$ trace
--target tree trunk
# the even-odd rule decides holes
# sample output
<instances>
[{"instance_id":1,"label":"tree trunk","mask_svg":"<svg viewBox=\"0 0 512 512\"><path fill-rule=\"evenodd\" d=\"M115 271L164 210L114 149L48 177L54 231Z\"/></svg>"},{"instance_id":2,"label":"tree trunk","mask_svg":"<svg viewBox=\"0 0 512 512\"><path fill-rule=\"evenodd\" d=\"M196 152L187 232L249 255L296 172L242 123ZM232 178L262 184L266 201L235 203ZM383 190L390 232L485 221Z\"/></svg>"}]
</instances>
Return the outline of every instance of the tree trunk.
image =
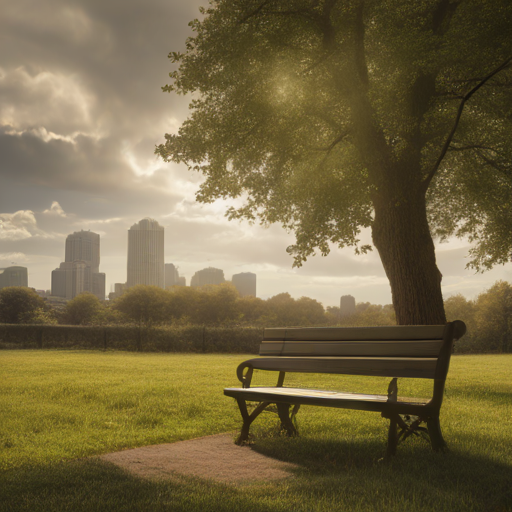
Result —
<instances>
[{"instance_id":1,"label":"tree trunk","mask_svg":"<svg viewBox=\"0 0 512 512\"><path fill-rule=\"evenodd\" d=\"M391 286L393 304L395 309L398 325L427 325L444 324L446 320L441 289L441 274L436 265L435 250L427 220L425 199L423 194L418 192L401 201L394 199L375 202L375 217L372 229L373 242L379 252L383 265Z\"/></svg>"}]
</instances>

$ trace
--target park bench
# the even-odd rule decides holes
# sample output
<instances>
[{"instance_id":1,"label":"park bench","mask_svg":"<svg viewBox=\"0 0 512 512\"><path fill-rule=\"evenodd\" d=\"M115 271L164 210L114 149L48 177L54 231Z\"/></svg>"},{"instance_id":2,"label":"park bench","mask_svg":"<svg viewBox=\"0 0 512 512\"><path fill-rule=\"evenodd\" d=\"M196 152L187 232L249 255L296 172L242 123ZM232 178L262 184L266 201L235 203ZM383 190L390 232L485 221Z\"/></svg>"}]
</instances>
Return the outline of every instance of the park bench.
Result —
<instances>
[{"instance_id":1,"label":"park bench","mask_svg":"<svg viewBox=\"0 0 512 512\"><path fill-rule=\"evenodd\" d=\"M260 348L260 357L248 360L238 365L237 374L243 388L225 388L224 394L237 400L244 423L236 444L242 444L248 440L250 425L262 411L272 404L276 405L282 427L290 437L297 434L293 419L301 405L319 406L380 412L383 417L390 420L388 435L387 455L395 455L397 444L411 435L421 435L430 439L432 450L445 450L446 445L441 432L439 416L452 349L453 341L465 335L466 327L462 321L454 321L444 325L328 328L266 328ZM338 391L316 390L284 386L285 376L288 372L392 377L386 394L380 395ZM398 395L397 378L431 379L433 383L432 397L428 399L405 398ZM250 387L254 370L277 371L279 375L275 387ZM258 402L253 410L249 413L248 402Z\"/></svg>"}]
</instances>

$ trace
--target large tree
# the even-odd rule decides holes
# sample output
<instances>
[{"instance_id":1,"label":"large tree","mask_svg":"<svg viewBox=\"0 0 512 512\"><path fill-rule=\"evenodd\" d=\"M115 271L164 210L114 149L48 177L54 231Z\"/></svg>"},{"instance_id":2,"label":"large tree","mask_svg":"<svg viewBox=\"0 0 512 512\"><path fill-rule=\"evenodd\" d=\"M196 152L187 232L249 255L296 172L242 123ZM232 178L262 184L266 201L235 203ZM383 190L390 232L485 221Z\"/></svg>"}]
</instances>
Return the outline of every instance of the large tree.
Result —
<instances>
[{"instance_id":1,"label":"large tree","mask_svg":"<svg viewBox=\"0 0 512 512\"><path fill-rule=\"evenodd\" d=\"M166 160L184 163L207 176L197 195L199 201L210 202L218 198L244 198L244 205L227 211L230 218L244 218L269 223L279 222L296 235L296 243L289 248L298 266L317 250L326 256L330 245L355 246L357 252L370 249L358 240L361 228L369 228L390 282L397 321L401 324L428 324L445 322L440 275L436 262L433 237L466 236L474 242L471 265L481 270L510 260L512 252L512 104L511 100L512 2L506 0L213 0L201 19L190 23L196 34L187 40L186 52L169 54L177 69L170 74L174 81L163 90L193 94L190 117L155 150Z\"/></svg>"}]
</instances>

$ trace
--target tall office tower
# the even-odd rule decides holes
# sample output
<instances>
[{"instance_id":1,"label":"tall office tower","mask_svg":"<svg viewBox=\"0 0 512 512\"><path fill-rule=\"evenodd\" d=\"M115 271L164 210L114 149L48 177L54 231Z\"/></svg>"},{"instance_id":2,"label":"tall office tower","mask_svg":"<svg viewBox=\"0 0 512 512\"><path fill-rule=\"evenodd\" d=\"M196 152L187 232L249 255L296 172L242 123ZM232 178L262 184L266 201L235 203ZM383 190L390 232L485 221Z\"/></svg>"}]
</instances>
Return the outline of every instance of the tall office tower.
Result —
<instances>
[{"instance_id":1,"label":"tall office tower","mask_svg":"<svg viewBox=\"0 0 512 512\"><path fill-rule=\"evenodd\" d=\"M355 299L353 296L349 295L345 295L340 298L340 316L343 316L342 317L351 315L355 313Z\"/></svg>"},{"instance_id":2,"label":"tall office tower","mask_svg":"<svg viewBox=\"0 0 512 512\"><path fill-rule=\"evenodd\" d=\"M16 286L24 287L28 287L28 271L26 267L16 266L13 266L5 268L0 268L0 289L5 287Z\"/></svg>"},{"instance_id":3,"label":"tall office tower","mask_svg":"<svg viewBox=\"0 0 512 512\"><path fill-rule=\"evenodd\" d=\"M99 272L100 256L100 236L95 233L84 230L70 234L66 239L65 248L65 261L59 265L61 266L52 272L52 296L60 297L70 299L83 292L89 292L94 294L101 300L105 300L105 274Z\"/></svg>"},{"instance_id":4,"label":"tall office tower","mask_svg":"<svg viewBox=\"0 0 512 512\"><path fill-rule=\"evenodd\" d=\"M232 276L232 283L238 291L241 297L247 296L251 296L256 297L256 274L249 272L244 272Z\"/></svg>"},{"instance_id":5,"label":"tall office tower","mask_svg":"<svg viewBox=\"0 0 512 512\"><path fill-rule=\"evenodd\" d=\"M223 270L209 267L198 271L195 273L191 280L190 287L197 287L211 284L212 285L220 284L225 282Z\"/></svg>"},{"instance_id":6,"label":"tall office tower","mask_svg":"<svg viewBox=\"0 0 512 512\"><path fill-rule=\"evenodd\" d=\"M178 271L174 264L170 263L166 263L165 266L165 286L166 288L172 286L178 285L179 275Z\"/></svg>"},{"instance_id":7,"label":"tall office tower","mask_svg":"<svg viewBox=\"0 0 512 512\"><path fill-rule=\"evenodd\" d=\"M65 262L84 261L88 267L90 267L92 273L99 273L100 255L100 237L98 234L88 231L83 231L83 230L70 235L66 238L65 249Z\"/></svg>"},{"instance_id":8,"label":"tall office tower","mask_svg":"<svg viewBox=\"0 0 512 512\"><path fill-rule=\"evenodd\" d=\"M164 228L159 225L157 221L149 218L145 218L131 227L128 231L127 288L140 284L157 286L163 288L165 287L164 252Z\"/></svg>"}]
</instances>

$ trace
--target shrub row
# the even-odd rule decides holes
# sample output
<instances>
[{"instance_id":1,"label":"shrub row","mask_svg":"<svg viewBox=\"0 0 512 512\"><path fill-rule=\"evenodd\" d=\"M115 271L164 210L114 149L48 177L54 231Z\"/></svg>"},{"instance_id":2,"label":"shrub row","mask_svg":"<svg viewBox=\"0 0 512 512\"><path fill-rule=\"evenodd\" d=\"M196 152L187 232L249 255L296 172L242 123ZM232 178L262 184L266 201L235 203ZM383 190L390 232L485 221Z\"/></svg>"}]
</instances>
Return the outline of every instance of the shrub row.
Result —
<instances>
[{"instance_id":1,"label":"shrub row","mask_svg":"<svg viewBox=\"0 0 512 512\"><path fill-rule=\"evenodd\" d=\"M9 324L0 324L0 349L33 349L40 348L118 350L156 352L229 353L257 353L263 336L263 329L247 327L212 327L194 326L172 327L167 326L146 328L141 329L135 326L80 326Z\"/></svg>"},{"instance_id":2,"label":"shrub row","mask_svg":"<svg viewBox=\"0 0 512 512\"><path fill-rule=\"evenodd\" d=\"M225 353L241 353L258 354L259 345L263 337L263 328L252 327L159 326L141 329L136 326L75 326L20 324L0 324L0 349L32 349L43 348L74 349L119 350L153 352ZM468 332L463 338L455 343L454 351L461 354L493 352L487 347L482 345L472 332Z\"/></svg>"}]
</instances>

